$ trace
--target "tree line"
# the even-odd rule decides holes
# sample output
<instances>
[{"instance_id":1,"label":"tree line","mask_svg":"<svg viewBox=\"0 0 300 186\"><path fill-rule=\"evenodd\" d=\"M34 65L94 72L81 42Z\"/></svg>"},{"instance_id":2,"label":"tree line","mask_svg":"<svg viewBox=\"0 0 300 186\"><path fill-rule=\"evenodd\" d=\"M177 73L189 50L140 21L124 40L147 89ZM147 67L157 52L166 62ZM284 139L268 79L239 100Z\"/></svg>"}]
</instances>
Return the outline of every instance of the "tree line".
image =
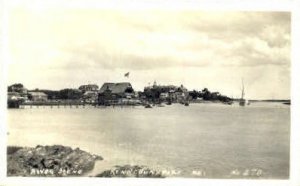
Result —
<instances>
[{"instance_id":1,"label":"tree line","mask_svg":"<svg viewBox=\"0 0 300 186\"><path fill-rule=\"evenodd\" d=\"M203 100L212 101L217 101L228 102L232 101L232 99L224 95L222 95L218 92L212 92L210 91L206 88L205 87L202 91L198 91L194 90L189 92L189 96L190 95L192 99L202 98Z\"/></svg>"}]
</instances>

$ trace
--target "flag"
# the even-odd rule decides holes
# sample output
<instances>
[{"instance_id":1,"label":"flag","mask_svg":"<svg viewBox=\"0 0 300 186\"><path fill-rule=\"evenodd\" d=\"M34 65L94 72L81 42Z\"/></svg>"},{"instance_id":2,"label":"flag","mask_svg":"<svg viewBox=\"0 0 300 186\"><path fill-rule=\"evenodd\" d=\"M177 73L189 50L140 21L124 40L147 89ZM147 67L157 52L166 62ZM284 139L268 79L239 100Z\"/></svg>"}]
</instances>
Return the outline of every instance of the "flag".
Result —
<instances>
[{"instance_id":1,"label":"flag","mask_svg":"<svg viewBox=\"0 0 300 186\"><path fill-rule=\"evenodd\" d=\"M129 72L128 72L124 74L125 77L129 78Z\"/></svg>"}]
</instances>

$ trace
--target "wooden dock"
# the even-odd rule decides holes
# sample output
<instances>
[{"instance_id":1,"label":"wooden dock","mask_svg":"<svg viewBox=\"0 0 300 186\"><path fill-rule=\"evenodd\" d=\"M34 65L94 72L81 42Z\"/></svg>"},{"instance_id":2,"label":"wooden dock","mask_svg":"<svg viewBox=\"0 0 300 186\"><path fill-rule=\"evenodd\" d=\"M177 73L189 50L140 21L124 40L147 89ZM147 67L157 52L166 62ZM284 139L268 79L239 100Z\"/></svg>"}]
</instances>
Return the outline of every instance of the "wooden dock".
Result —
<instances>
[{"instance_id":1,"label":"wooden dock","mask_svg":"<svg viewBox=\"0 0 300 186\"><path fill-rule=\"evenodd\" d=\"M112 103L108 105L98 105L98 103L90 103L78 101L49 101L45 102L25 102L20 104L19 108L96 108L119 107L121 108L138 106L138 104L123 103L121 104L116 103Z\"/></svg>"},{"instance_id":2,"label":"wooden dock","mask_svg":"<svg viewBox=\"0 0 300 186\"><path fill-rule=\"evenodd\" d=\"M20 108L41 108L45 107L56 108L65 108L69 107L72 108L76 108L88 106L96 106L96 104L89 103L77 101L48 101L44 102L25 102L20 104Z\"/></svg>"}]
</instances>

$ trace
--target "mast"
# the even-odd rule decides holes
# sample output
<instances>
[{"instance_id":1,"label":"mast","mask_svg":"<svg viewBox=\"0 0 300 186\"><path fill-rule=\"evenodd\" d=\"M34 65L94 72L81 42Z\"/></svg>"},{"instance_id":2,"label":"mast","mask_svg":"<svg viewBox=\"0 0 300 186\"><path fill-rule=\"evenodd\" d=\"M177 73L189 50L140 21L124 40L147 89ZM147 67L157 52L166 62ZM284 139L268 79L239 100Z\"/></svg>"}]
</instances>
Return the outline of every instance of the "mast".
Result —
<instances>
[{"instance_id":1,"label":"mast","mask_svg":"<svg viewBox=\"0 0 300 186\"><path fill-rule=\"evenodd\" d=\"M241 99L244 99L245 94L244 90L244 86L243 79L242 80L242 90Z\"/></svg>"}]
</instances>

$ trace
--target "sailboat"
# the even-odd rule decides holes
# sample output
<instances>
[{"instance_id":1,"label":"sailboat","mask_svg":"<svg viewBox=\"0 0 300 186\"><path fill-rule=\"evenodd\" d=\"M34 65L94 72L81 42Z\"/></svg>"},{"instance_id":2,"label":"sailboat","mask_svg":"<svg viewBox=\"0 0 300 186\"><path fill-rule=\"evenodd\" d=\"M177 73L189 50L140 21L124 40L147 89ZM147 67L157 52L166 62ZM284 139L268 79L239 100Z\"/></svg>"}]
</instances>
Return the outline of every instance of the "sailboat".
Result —
<instances>
[{"instance_id":1,"label":"sailboat","mask_svg":"<svg viewBox=\"0 0 300 186\"><path fill-rule=\"evenodd\" d=\"M239 105L241 106L245 106L246 104L246 99L244 99L245 93L244 88L244 84L242 80L242 88L241 99L239 101Z\"/></svg>"}]
</instances>

